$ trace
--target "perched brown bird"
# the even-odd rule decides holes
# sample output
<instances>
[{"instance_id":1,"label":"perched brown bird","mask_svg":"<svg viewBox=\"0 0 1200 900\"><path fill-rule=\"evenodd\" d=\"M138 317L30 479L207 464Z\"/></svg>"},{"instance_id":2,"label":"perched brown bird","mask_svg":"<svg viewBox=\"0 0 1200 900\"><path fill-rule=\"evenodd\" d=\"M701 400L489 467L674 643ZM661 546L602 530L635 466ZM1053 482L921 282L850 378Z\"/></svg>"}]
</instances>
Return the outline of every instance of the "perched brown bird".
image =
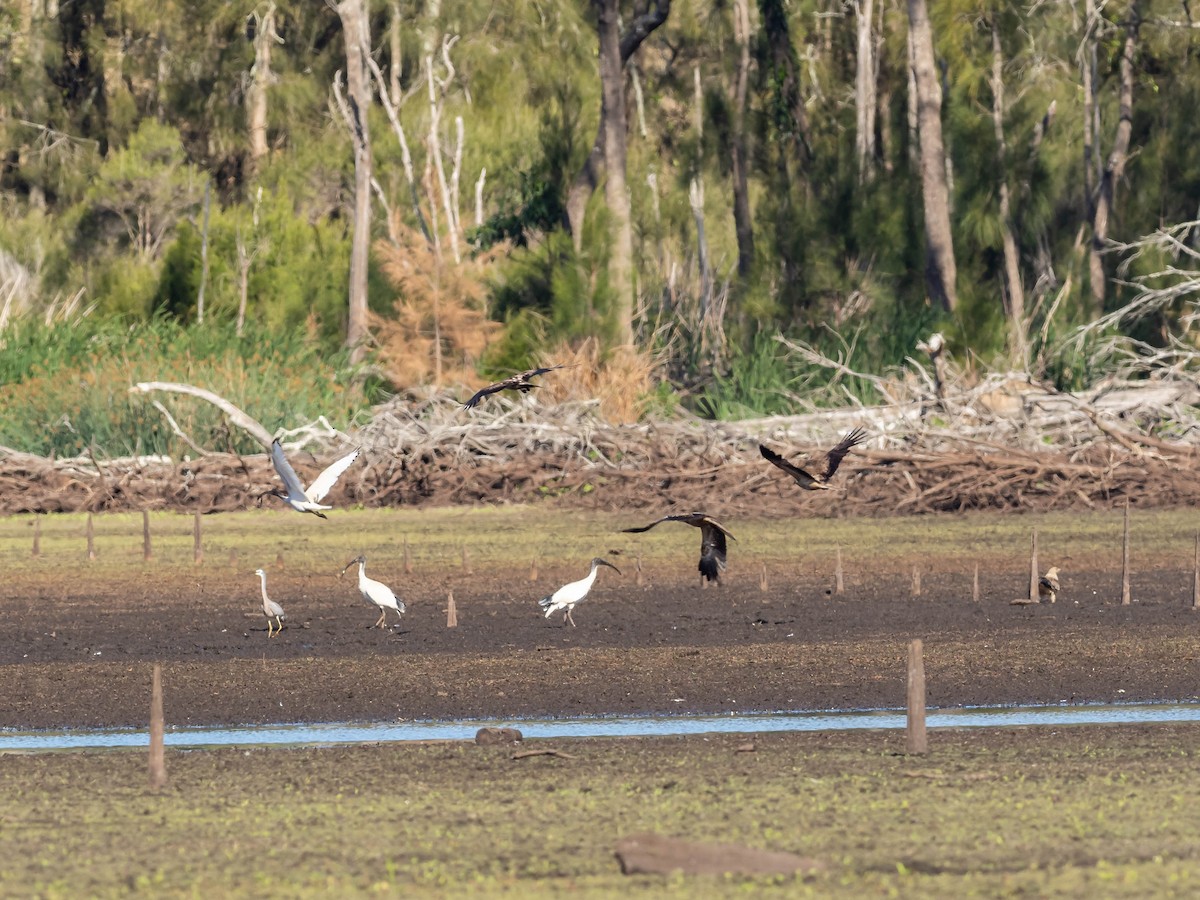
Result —
<instances>
[{"instance_id":1,"label":"perched brown bird","mask_svg":"<svg viewBox=\"0 0 1200 900\"><path fill-rule=\"evenodd\" d=\"M486 396L508 389L516 390L522 393L527 393L538 385L531 383L529 379L548 372L566 367L560 364L547 367L536 368L519 373L501 381L489 385L476 392L464 405L464 409L472 409Z\"/></svg>"},{"instance_id":2,"label":"perched brown bird","mask_svg":"<svg viewBox=\"0 0 1200 900\"><path fill-rule=\"evenodd\" d=\"M720 573L726 569L727 552L726 537L737 540L724 526L704 513L695 512L688 514L668 515L643 527L623 529L624 533L643 533L653 528L659 523L676 521L700 528L702 537L701 552L698 568L704 579L719 582Z\"/></svg>"},{"instance_id":3,"label":"perched brown bird","mask_svg":"<svg viewBox=\"0 0 1200 900\"><path fill-rule=\"evenodd\" d=\"M826 454L823 471L813 474L791 463L764 445L759 445L761 456L790 475L804 490L823 490L831 488L829 481L833 476L842 460L851 449L865 440L865 431L856 427Z\"/></svg>"},{"instance_id":4,"label":"perched brown bird","mask_svg":"<svg viewBox=\"0 0 1200 900\"><path fill-rule=\"evenodd\" d=\"M1052 567L1047 570L1046 574L1039 579L1038 588L1039 600L1046 600L1050 603L1055 603L1059 589L1060 591L1059 572L1059 567Z\"/></svg>"}]
</instances>

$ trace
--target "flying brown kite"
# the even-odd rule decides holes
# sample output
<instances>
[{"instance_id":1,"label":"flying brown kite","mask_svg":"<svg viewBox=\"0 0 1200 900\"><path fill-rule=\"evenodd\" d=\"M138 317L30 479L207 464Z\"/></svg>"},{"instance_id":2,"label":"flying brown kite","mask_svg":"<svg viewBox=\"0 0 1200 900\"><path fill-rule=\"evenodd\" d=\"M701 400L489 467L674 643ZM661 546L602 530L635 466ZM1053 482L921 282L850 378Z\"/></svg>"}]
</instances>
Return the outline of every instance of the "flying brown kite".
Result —
<instances>
[{"instance_id":1,"label":"flying brown kite","mask_svg":"<svg viewBox=\"0 0 1200 900\"><path fill-rule=\"evenodd\" d=\"M727 549L726 537L737 540L726 528L714 519L701 512L695 512L688 514L668 515L645 526L623 529L624 533L640 533L648 531L663 522L681 522L701 529L702 538L700 559L698 568L703 577L709 581L719 581L720 575L726 568Z\"/></svg>"},{"instance_id":2,"label":"flying brown kite","mask_svg":"<svg viewBox=\"0 0 1200 900\"><path fill-rule=\"evenodd\" d=\"M472 409L485 397L503 390L510 389L526 393L539 386L531 383L529 379L548 372L566 367L560 364L547 367L539 367L516 374L498 382L489 385L476 392L464 405L464 409Z\"/></svg>"},{"instance_id":3,"label":"flying brown kite","mask_svg":"<svg viewBox=\"0 0 1200 900\"><path fill-rule=\"evenodd\" d=\"M790 475L800 487L806 490L826 490L831 488L830 481L843 459L851 449L864 441L866 436L862 429L855 428L826 454L823 470L814 474L789 462L781 456L763 445L759 445L761 456Z\"/></svg>"}]
</instances>

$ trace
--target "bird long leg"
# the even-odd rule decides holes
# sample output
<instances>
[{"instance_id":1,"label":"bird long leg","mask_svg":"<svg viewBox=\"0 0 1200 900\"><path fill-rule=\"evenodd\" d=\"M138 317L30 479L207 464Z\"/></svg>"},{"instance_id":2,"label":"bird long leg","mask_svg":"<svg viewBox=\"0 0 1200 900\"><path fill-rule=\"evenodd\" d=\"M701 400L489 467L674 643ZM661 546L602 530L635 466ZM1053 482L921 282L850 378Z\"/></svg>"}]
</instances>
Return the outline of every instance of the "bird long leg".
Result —
<instances>
[{"instance_id":1,"label":"bird long leg","mask_svg":"<svg viewBox=\"0 0 1200 900\"><path fill-rule=\"evenodd\" d=\"M384 627L386 616L386 608L381 609L381 614L374 627L378 627L380 628Z\"/></svg>"},{"instance_id":2,"label":"bird long leg","mask_svg":"<svg viewBox=\"0 0 1200 900\"><path fill-rule=\"evenodd\" d=\"M270 618L268 618L268 637L272 637L272 622Z\"/></svg>"},{"instance_id":3,"label":"bird long leg","mask_svg":"<svg viewBox=\"0 0 1200 900\"><path fill-rule=\"evenodd\" d=\"M576 627L576 624L573 619L570 608L568 609L566 614L566 618L570 623L572 627Z\"/></svg>"}]
</instances>

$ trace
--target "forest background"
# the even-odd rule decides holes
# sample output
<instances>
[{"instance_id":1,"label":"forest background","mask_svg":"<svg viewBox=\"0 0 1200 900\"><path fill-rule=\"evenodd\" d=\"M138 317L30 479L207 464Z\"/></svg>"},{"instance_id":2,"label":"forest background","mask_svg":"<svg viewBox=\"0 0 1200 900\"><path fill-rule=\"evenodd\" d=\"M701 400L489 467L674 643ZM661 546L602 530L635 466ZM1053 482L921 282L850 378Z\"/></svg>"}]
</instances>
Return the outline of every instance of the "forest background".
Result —
<instances>
[{"instance_id":1,"label":"forest background","mask_svg":"<svg viewBox=\"0 0 1200 900\"><path fill-rule=\"evenodd\" d=\"M625 420L682 408L720 419L879 399L878 374L896 370L922 339L939 330L962 370L1012 369L1064 389L1084 387L1136 359L1139 377L1195 369L1194 305L1200 280L1200 27L1187 4L1162 0L1028 2L892 0L542 0L342 0L336 3L107 0L21 0L0 6L0 445L44 455L186 453L172 426L129 385L151 379L196 383L226 397L262 421L289 428L323 415L341 429L368 416L370 404L393 393L456 393L537 362L580 361L589 378L546 379L548 390L602 390L626 398L609 416ZM182 430L243 451L254 442L223 429L216 409L181 399L173 408Z\"/></svg>"}]
</instances>

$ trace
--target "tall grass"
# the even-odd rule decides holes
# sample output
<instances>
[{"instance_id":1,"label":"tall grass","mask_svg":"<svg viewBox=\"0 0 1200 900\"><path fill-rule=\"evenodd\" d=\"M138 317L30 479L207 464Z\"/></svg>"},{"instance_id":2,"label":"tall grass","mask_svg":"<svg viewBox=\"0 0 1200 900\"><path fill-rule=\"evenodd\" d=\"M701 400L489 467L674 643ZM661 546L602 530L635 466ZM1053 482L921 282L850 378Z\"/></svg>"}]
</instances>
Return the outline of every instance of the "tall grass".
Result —
<instances>
[{"instance_id":1,"label":"tall grass","mask_svg":"<svg viewBox=\"0 0 1200 900\"><path fill-rule=\"evenodd\" d=\"M69 325L47 326L24 319L0 335L0 445L41 455L74 456L90 450L103 457L163 453L177 457L189 451L151 402L156 399L169 409L183 431L208 449L257 452L257 443L236 429L230 429L220 412L206 402L183 396L129 394L134 382L155 380L187 382L216 392L261 421L268 430L296 426L324 415L336 426L345 426L365 404L361 390L347 381L346 355L293 330L281 333L251 329L238 339L228 327L182 325L163 319L131 324L120 320L88 318Z\"/></svg>"}]
</instances>

